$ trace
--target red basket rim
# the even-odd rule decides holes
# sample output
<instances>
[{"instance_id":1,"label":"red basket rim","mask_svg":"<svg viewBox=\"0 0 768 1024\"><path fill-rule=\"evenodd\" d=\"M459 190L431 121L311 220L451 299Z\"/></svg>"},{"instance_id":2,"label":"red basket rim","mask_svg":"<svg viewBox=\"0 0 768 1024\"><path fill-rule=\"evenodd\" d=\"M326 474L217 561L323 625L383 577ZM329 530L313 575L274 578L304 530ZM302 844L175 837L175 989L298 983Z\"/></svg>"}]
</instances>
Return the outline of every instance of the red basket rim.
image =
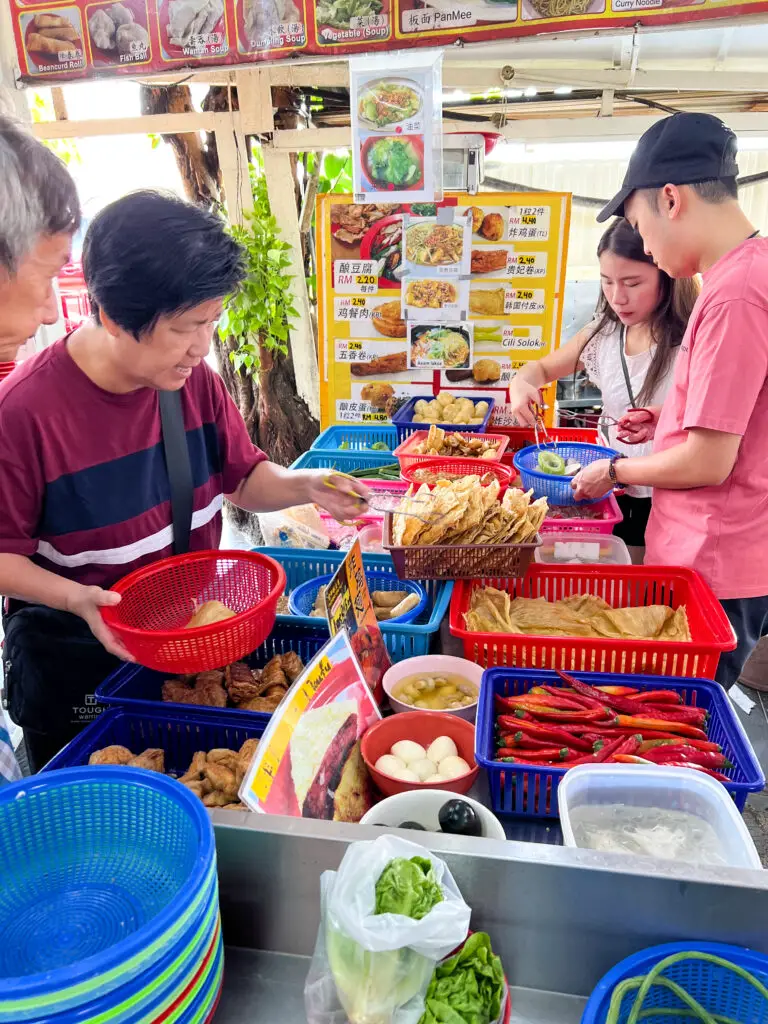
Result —
<instances>
[{"instance_id":1,"label":"red basket rim","mask_svg":"<svg viewBox=\"0 0 768 1024\"><path fill-rule=\"evenodd\" d=\"M466 629L463 617L468 608L472 588L483 584L481 580L458 580L454 585L449 612L449 631L459 639L491 644L502 642L505 637L513 636L520 641L545 642L556 645L582 643L601 650L610 647L622 649L648 644L684 649L693 647L705 651L727 652L736 648L735 636L722 607L704 578L696 570L679 566L630 565L602 566L551 565L538 563L530 566L525 576L588 576L610 579L652 575L686 580L691 588L689 600L694 599L699 603L702 617L706 617L709 634L707 638L692 637L691 641L675 641L644 639L584 638L569 636L550 636L539 634L514 634L473 632ZM727 641L724 637L726 628L731 634ZM517 579L511 579L512 583L517 584Z\"/></svg>"},{"instance_id":2,"label":"red basket rim","mask_svg":"<svg viewBox=\"0 0 768 1024\"><path fill-rule=\"evenodd\" d=\"M220 631L224 624L232 626L240 624L253 614L255 609L273 600L277 600L286 587L287 577L282 565L270 557L254 551L218 549L192 552L181 555L173 555L135 570L113 584L110 591L122 594L137 583L157 574L171 566L186 563L227 559L265 565L276 570L278 580L258 605L244 610L225 620L198 627L163 630L150 630L125 624L115 617L120 605L104 607L100 609L106 625L120 634L132 636L150 636L156 639L177 639L180 634L202 638Z\"/></svg>"},{"instance_id":3,"label":"red basket rim","mask_svg":"<svg viewBox=\"0 0 768 1024\"><path fill-rule=\"evenodd\" d=\"M407 456L415 458L433 458L444 459L453 457L442 454L437 455L426 453L411 452L409 449L414 445L427 439L428 430L418 430L412 434L395 449L392 453L394 457ZM456 433L464 435L468 441L475 440L494 440L500 442L493 460L483 460L487 461L499 461L509 445L510 439L501 434L487 433L464 433L459 429L451 431L447 429L446 433ZM466 457L456 456L458 460Z\"/></svg>"},{"instance_id":4,"label":"red basket rim","mask_svg":"<svg viewBox=\"0 0 768 1024\"><path fill-rule=\"evenodd\" d=\"M460 472L464 468L468 469L467 476L475 475L480 477L489 472L495 475L502 486L510 486L513 475L513 470L497 461L472 459L454 458L447 456L424 456L432 461L430 465L416 464L401 469L401 478L414 486L421 486L424 482L413 479L412 473L430 468L437 471L437 466L432 463L444 463L446 468L450 466L452 471ZM487 463L481 473L478 463Z\"/></svg>"}]
</instances>

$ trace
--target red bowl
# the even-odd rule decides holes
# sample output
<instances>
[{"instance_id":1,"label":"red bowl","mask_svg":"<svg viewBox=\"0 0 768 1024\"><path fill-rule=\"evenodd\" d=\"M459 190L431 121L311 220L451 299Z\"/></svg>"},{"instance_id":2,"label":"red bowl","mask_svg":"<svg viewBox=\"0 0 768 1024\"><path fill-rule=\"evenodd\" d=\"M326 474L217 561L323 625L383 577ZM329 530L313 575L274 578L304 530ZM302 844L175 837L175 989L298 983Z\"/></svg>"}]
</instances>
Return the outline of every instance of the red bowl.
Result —
<instances>
[{"instance_id":1,"label":"red bowl","mask_svg":"<svg viewBox=\"0 0 768 1024\"><path fill-rule=\"evenodd\" d=\"M361 751L365 763L376 785L384 795L389 796L421 789L437 789L460 794L467 794L474 783L479 771L474 754L475 729L473 723L442 712L414 711L407 714L394 715L381 720L368 729L362 738ZM471 767L470 773L455 779L447 780L443 784L403 782L386 775L376 770L375 765L380 756L390 753L393 744L401 740L412 740L426 748L437 738L444 735L453 739L459 754Z\"/></svg>"},{"instance_id":2,"label":"red bowl","mask_svg":"<svg viewBox=\"0 0 768 1024\"><path fill-rule=\"evenodd\" d=\"M286 587L286 575L281 566L271 558L257 552L212 550L170 557L135 570L110 588L123 596L120 604L102 609L103 620L140 664L158 671L180 674L188 674L219 668L248 655L265 641L275 625L278 600ZM235 612L234 616L221 622L190 629L184 628L192 615L195 604L216 599Z\"/></svg>"}]
</instances>

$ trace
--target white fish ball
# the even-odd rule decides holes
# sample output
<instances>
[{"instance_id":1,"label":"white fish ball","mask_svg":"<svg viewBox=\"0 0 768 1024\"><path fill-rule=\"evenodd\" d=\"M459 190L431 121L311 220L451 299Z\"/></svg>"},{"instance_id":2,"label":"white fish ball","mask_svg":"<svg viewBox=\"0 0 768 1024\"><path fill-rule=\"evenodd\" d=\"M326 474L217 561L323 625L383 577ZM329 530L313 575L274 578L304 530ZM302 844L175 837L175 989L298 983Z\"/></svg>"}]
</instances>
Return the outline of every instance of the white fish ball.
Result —
<instances>
[{"instance_id":1,"label":"white fish ball","mask_svg":"<svg viewBox=\"0 0 768 1024\"><path fill-rule=\"evenodd\" d=\"M450 737L446 736L438 736L430 745L426 753L427 758L437 765L446 758L452 756L456 756L458 752L456 745Z\"/></svg>"}]
</instances>

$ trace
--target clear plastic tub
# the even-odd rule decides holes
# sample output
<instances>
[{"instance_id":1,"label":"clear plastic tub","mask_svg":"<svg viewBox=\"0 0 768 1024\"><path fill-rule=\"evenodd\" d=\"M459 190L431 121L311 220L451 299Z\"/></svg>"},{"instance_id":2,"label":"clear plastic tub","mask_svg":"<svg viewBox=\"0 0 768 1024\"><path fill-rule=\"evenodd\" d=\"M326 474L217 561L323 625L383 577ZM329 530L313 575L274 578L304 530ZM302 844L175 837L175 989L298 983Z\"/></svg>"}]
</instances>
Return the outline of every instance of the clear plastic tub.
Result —
<instances>
[{"instance_id":1,"label":"clear plastic tub","mask_svg":"<svg viewBox=\"0 0 768 1024\"><path fill-rule=\"evenodd\" d=\"M665 847L669 858L714 867L712 852L705 843L687 842L687 848L674 853L668 844L671 832L681 839L683 815L704 830L705 835L716 838L717 855L727 867L761 869L761 861L746 826L724 786L713 778L690 769L660 766L599 764L579 766L568 771L559 787L559 801L561 822L565 846L596 849L595 843L579 841L579 835L599 827L601 835L615 836L617 850L624 848L627 833L626 820L632 818L648 822L644 835L660 820L665 835L651 837ZM617 820L614 808L621 808L621 819ZM601 845L600 852L612 852Z\"/></svg>"},{"instance_id":2,"label":"clear plastic tub","mask_svg":"<svg viewBox=\"0 0 768 1024\"><path fill-rule=\"evenodd\" d=\"M535 562L560 565L571 564L631 565L631 557L624 541L611 535L589 534L576 534L568 532L542 532L542 545L535 550Z\"/></svg>"}]
</instances>

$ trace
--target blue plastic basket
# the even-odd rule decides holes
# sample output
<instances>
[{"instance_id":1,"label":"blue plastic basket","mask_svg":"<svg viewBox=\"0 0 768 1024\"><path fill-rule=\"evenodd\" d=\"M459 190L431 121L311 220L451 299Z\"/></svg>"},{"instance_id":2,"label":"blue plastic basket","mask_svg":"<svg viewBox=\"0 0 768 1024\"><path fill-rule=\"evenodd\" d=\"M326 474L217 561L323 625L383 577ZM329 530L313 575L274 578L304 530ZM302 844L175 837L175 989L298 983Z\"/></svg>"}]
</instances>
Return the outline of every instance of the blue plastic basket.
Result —
<instances>
[{"instance_id":1,"label":"blue plastic basket","mask_svg":"<svg viewBox=\"0 0 768 1024\"><path fill-rule=\"evenodd\" d=\"M486 670L483 676L477 714L475 745L476 761L486 769L490 785L493 811L498 814L554 818L559 816L558 787L567 769L553 766L519 766L494 760L495 696L518 696L538 685L562 686L566 685L555 672L521 668L499 667ZM765 784L765 777L749 741L722 687L710 680L664 677L664 688L681 692L685 704L704 707L710 714L707 730L710 740L721 745L726 757L735 767L724 772L730 779L725 785L739 810L743 810L748 794L761 791ZM618 685L649 689L658 689L659 676L578 672L578 679L593 685Z\"/></svg>"},{"instance_id":2,"label":"blue plastic basket","mask_svg":"<svg viewBox=\"0 0 768 1024\"><path fill-rule=\"evenodd\" d=\"M387 454L381 449L374 452L367 451L372 444L382 443L387 444L387 451L392 452L397 445L397 433L394 426L378 424L366 424L357 426L341 425L334 425L324 430L311 446L310 451L318 450L333 451L341 449L342 444L347 446L344 450L367 452L369 454Z\"/></svg>"},{"instance_id":3,"label":"blue plastic basket","mask_svg":"<svg viewBox=\"0 0 768 1024\"><path fill-rule=\"evenodd\" d=\"M427 429L430 425L423 422L415 422L413 419L416 403L421 400L430 401L434 399L436 395L430 394L412 397L392 418L392 423L397 432L398 444L401 444L416 431ZM489 409L481 424L461 424L459 429L464 433L485 433L494 411L495 399L478 397L478 399L469 394L461 397L468 397L476 404L481 401L487 401ZM445 423L436 425L452 430L457 428L457 424Z\"/></svg>"},{"instance_id":4,"label":"blue plastic basket","mask_svg":"<svg viewBox=\"0 0 768 1024\"><path fill-rule=\"evenodd\" d=\"M3 876L0 910L0 1019L5 1021L48 1020L51 1012L61 1021L80 1019L83 1007L121 1002L130 992L150 985L171 946L191 938L217 899L213 832L205 808L195 795L161 774L120 767L95 766L36 776L0 789L0 860Z\"/></svg>"},{"instance_id":5,"label":"blue plastic basket","mask_svg":"<svg viewBox=\"0 0 768 1024\"><path fill-rule=\"evenodd\" d=\"M124 664L108 677L96 688L95 696L102 704L131 707L149 706L149 710L156 709L159 702L164 709L179 710L206 710L204 706L198 706L166 701L162 701L162 685L168 679L168 675L138 665ZM306 663L328 642L328 632L325 624L312 619L299 622L290 616L282 616L277 619L275 627L266 641L244 660L251 668L262 668L272 657L293 650ZM271 717L270 713L246 711L227 707L228 712L248 721L255 718L265 723Z\"/></svg>"},{"instance_id":6,"label":"blue plastic basket","mask_svg":"<svg viewBox=\"0 0 768 1024\"><path fill-rule=\"evenodd\" d=\"M262 737L266 724L263 716L241 714L231 709L205 708L190 705L187 712L171 710L168 705L152 706L118 706L107 708L46 765L42 771L46 773L69 767L86 765L92 752L114 744L124 746L137 754L148 748L164 749L166 773L176 776L186 774L195 752L217 748L238 750L247 739Z\"/></svg>"},{"instance_id":7,"label":"blue plastic basket","mask_svg":"<svg viewBox=\"0 0 768 1024\"><path fill-rule=\"evenodd\" d=\"M546 497L551 505L565 506L580 504L593 504L604 499L607 495L588 501L576 502L571 484L572 477L554 475L541 472L538 468L538 456L541 451L555 452L566 461L573 460L584 466L601 459L608 459L618 454L612 449L598 445L566 441L556 441L549 444L530 445L515 453L513 463L520 474L523 490L533 489L535 498Z\"/></svg>"},{"instance_id":8,"label":"blue plastic basket","mask_svg":"<svg viewBox=\"0 0 768 1024\"><path fill-rule=\"evenodd\" d=\"M416 656L430 653L432 642L437 640L441 624L448 610L454 583L431 580L417 580L427 593L427 605L413 622L406 624L381 622L381 628L383 637L393 663ZM317 577L336 573L347 552L270 548L259 548L263 552L278 561L285 571L287 578L286 593L290 592L301 584ZM391 556L371 553L363 555L363 563L367 571L371 570L394 574L394 566ZM278 616L278 624L292 622L324 630L325 638L329 636L327 624L317 619L308 617Z\"/></svg>"},{"instance_id":9,"label":"blue plastic basket","mask_svg":"<svg viewBox=\"0 0 768 1024\"><path fill-rule=\"evenodd\" d=\"M380 591L402 591L416 595L420 601L413 609L394 620L388 620L404 625L414 621L423 613L427 606L428 598L425 588L418 583L400 580L395 574L369 570L365 574L369 592ZM327 574L301 584L292 591L289 598L289 604L292 614L303 617L310 616L315 604L318 591L323 585L327 587L333 578L333 574Z\"/></svg>"},{"instance_id":10,"label":"blue plastic basket","mask_svg":"<svg viewBox=\"0 0 768 1024\"><path fill-rule=\"evenodd\" d=\"M291 465L290 469L331 469L346 473L366 469L377 470L385 466L397 466L397 461L391 454L384 452L310 450L302 455Z\"/></svg>"},{"instance_id":11,"label":"blue plastic basket","mask_svg":"<svg viewBox=\"0 0 768 1024\"><path fill-rule=\"evenodd\" d=\"M752 985L729 970L702 960L693 959L679 962L664 970L664 977L676 982L711 1014L750 1024L768 1024L768 1003ZM602 978L590 996L581 1019L581 1024L605 1024L613 992L618 984L626 979L647 975L661 960L679 953L695 951L714 955L731 962L753 974L763 985L768 986L768 957L749 949L726 944L692 941L664 944L648 948L621 961ZM683 1003L667 989L654 985L644 1004L644 1009L683 1009ZM633 991L623 997L618 1024L626 1024L637 993ZM660 1013L643 1017L644 1024L668 1024L674 1018L667 1014Z\"/></svg>"}]
</instances>

